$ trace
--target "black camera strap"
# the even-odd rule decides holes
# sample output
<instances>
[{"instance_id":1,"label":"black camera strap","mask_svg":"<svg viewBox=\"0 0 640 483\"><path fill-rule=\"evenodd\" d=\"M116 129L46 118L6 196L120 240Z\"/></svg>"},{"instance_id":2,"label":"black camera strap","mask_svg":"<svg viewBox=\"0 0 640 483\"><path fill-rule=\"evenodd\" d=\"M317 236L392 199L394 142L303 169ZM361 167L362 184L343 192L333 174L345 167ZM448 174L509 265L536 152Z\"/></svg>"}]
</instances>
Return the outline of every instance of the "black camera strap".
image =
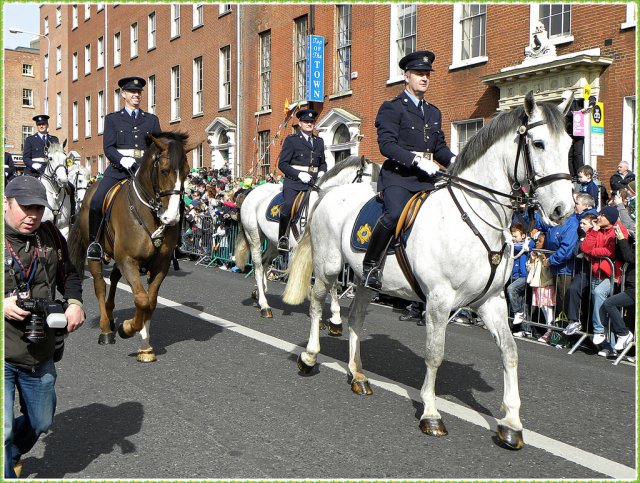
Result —
<instances>
[{"instance_id":1,"label":"black camera strap","mask_svg":"<svg viewBox=\"0 0 640 483\"><path fill-rule=\"evenodd\" d=\"M45 252L39 236L34 234L36 242L30 264L26 269L20 258L16 253L8 239L5 236L5 242L10 255L13 262L9 272L13 274L16 281L18 291L23 293L27 292L31 293L31 287L37 273L39 263L46 264ZM51 284L49 280L47 271L45 266L44 270L45 276L45 283L49 290L51 299L53 300L55 293L52 288ZM14 271L13 266L17 266L18 272ZM26 250L28 252L28 244Z\"/></svg>"}]
</instances>

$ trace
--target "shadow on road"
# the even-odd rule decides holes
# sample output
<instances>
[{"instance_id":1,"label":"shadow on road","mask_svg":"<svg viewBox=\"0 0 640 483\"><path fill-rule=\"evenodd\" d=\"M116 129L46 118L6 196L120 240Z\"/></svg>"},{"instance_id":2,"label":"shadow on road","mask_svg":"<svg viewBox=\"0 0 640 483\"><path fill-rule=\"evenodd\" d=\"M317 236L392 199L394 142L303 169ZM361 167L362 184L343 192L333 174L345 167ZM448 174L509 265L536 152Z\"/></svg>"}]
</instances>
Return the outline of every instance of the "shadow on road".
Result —
<instances>
[{"instance_id":1,"label":"shadow on road","mask_svg":"<svg viewBox=\"0 0 640 483\"><path fill-rule=\"evenodd\" d=\"M23 460L23 476L31 478L63 478L67 475L81 472L102 455L110 454L119 446L121 454L135 453L137 447L127 438L140 432L144 415L143 405L138 402L127 402L114 407L96 403L66 411L55 416L54 423L50 432L41 439L45 445L44 457L40 458L28 457Z\"/></svg>"}]
</instances>

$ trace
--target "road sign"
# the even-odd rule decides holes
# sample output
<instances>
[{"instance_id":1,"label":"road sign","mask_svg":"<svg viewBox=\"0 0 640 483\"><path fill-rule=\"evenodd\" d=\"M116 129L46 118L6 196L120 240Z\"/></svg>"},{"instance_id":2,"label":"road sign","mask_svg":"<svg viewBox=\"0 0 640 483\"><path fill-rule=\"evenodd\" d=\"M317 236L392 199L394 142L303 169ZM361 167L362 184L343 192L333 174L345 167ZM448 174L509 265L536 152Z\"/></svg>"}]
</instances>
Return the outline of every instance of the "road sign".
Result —
<instances>
[{"instance_id":1,"label":"road sign","mask_svg":"<svg viewBox=\"0 0 640 483\"><path fill-rule=\"evenodd\" d=\"M604 102L597 102L592 110L591 129L591 156L604 156L604 130L605 132L604 122L605 118L604 113Z\"/></svg>"},{"instance_id":2,"label":"road sign","mask_svg":"<svg viewBox=\"0 0 640 483\"><path fill-rule=\"evenodd\" d=\"M591 94L591 85L587 83L583 88L582 95L584 100L588 100Z\"/></svg>"}]
</instances>

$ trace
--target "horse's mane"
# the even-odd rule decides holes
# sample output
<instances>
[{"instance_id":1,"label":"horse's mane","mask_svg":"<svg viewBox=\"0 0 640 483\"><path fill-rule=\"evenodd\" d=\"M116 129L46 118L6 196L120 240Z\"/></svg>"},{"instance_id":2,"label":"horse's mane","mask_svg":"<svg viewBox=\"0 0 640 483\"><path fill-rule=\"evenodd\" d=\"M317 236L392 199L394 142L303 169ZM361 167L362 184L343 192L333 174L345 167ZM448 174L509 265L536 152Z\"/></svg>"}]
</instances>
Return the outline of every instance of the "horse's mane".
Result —
<instances>
[{"instance_id":1,"label":"horse's mane","mask_svg":"<svg viewBox=\"0 0 640 483\"><path fill-rule=\"evenodd\" d=\"M58 142L50 142L48 147L47 150L48 153L52 153L59 152L64 153L64 149L62 145Z\"/></svg>"},{"instance_id":2,"label":"horse's mane","mask_svg":"<svg viewBox=\"0 0 640 483\"><path fill-rule=\"evenodd\" d=\"M451 170L451 175L458 175L467 168L474 164L497 140L507 135L515 135L518 127L522 124L525 117L524 106L519 107L508 111L501 112L494 116L488 124L480 129L467 143L458 155L454 164ZM563 116L554 103L537 103L537 106L541 109L543 118L547 123L550 130L554 133L563 133L565 129Z\"/></svg>"},{"instance_id":3,"label":"horse's mane","mask_svg":"<svg viewBox=\"0 0 640 483\"><path fill-rule=\"evenodd\" d=\"M186 142L189 136L188 133L176 131L168 131L166 132L154 133L150 134L155 138L160 140L168 144L168 156L170 164L170 168L173 170L180 170L187 158L183 155ZM142 169L149 166L149 161L159 150L157 146L147 136L147 144L150 145L150 149L146 152L142 162L141 170Z\"/></svg>"},{"instance_id":4,"label":"horse's mane","mask_svg":"<svg viewBox=\"0 0 640 483\"><path fill-rule=\"evenodd\" d=\"M320 187L334 177L343 170L351 168L360 168L362 164L361 156L352 155L335 164L332 168L327 171L318 184ZM376 163L372 162L365 158L365 162L372 164L372 181L376 181L381 167Z\"/></svg>"}]
</instances>

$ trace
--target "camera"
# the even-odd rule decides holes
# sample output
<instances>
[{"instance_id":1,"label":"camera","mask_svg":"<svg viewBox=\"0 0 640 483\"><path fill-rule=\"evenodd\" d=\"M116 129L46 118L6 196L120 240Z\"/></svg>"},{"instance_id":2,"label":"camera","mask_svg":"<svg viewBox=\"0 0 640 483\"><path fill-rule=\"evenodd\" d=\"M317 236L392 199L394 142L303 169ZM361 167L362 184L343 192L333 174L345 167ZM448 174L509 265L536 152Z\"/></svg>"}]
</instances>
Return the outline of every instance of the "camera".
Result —
<instances>
[{"instance_id":1,"label":"camera","mask_svg":"<svg viewBox=\"0 0 640 483\"><path fill-rule=\"evenodd\" d=\"M67 321L62 304L58 302L40 298L19 298L15 301L18 307L31 313L27 321L25 332L25 338L31 342L36 343L42 342L46 338L45 325L55 330L56 346L56 352L60 352L58 360L62 358L63 345L66 332ZM54 361L56 356L54 353Z\"/></svg>"}]
</instances>

